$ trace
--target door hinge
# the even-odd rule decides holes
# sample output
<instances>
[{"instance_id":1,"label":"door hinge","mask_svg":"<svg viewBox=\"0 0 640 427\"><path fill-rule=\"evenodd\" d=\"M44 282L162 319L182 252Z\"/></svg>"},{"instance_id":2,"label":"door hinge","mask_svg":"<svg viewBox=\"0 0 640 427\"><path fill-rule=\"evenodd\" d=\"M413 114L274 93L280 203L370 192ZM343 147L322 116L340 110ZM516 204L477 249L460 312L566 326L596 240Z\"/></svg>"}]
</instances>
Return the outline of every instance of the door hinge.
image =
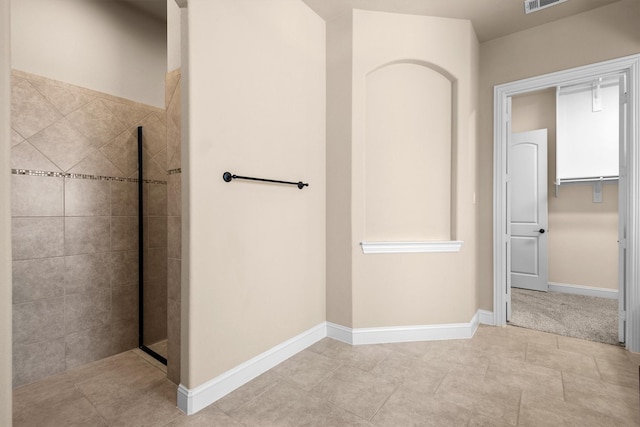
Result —
<instances>
[{"instance_id":1,"label":"door hinge","mask_svg":"<svg viewBox=\"0 0 640 427\"><path fill-rule=\"evenodd\" d=\"M618 242L620 246L622 249L626 249L627 247L627 243L626 239L619 239Z\"/></svg>"},{"instance_id":2,"label":"door hinge","mask_svg":"<svg viewBox=\"0 0 640 427\"><path fill-rule=\"evenodd\" d=\"M620 100L620 104L624 104L628 103L628 93L626 92L622 94L621 93Z\"/></svg>"}]
</instances>

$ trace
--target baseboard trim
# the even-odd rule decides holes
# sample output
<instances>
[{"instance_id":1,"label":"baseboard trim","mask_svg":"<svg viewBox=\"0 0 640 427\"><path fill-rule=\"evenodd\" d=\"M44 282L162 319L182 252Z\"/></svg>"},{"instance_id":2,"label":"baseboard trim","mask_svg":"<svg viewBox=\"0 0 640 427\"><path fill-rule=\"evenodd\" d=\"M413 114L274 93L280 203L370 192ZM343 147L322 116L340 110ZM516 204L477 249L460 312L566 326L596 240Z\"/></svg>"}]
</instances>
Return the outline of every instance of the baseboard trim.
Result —
<instances>
[{"instance_id":1,"label":"baseboard trim","mask_svg":"<svg viewBox=\"0 0 640 427\"><path fill-rule=\"evenodd\" d=\"M578 285L548 282L549 291L554 292L572 294L591 296L612 299L618 299L618 290L614 289L591 287Z\"/></svg>"},{"instance_id":2,"label":"baseboard trim","mask_svg":"<svg viewBox=\"0 0 640 427\"><path fill-rule=\"evenodd\" d=\"M178 388L178 408L188 415L194 414L282 362L301 351L327 336L327 326L324 322L276 346L197 387L190 389L181 384Z\"/></svg>"},{"instance_id":3,"label":"baseboard trim","mask_svg":"<svg viewBox=\"0 0 640 427\"><path fill-rule=\"evenodd\" d=\"M352 345L353 345L353 340L352 329L341 325L330 322L327 322L327 337Z\"/></svg>"},{"instance_id":4,"label":"baseboard trim","mask_svg":"<svg viewBox=\"0 0 640 427\"><path fill-rule=\"evenodd\" d=\"M428 341L472 338L480 323L485 324L494 324L493 313L483 310L478 310L469 323L424 325L389 327L367 328L351 328L327 322L327 336L334 339L354 345L392 343L422 341Z\"/></svg>"},{"instance_id":5,"label":"baseboard trim","mask_svg":"<svg viewBox=\"0 0 640 427\"><path fill-rule=\"evenodd\" d=\"M495 326L495 322L494 313L490 311L486 310L479 309L477 313L479 318L479 323L484 325L488 325Z\"/></svg>"},{"instance_id":6,"label":"baseboard trim","mask_svg":"<svg viewBox=\"0 0 640 427\"><path fill-rule=\"evenodd\" d=\"M478 310L469 323L462 323L370 328L358 328L354 329L330 322L324 322L276 346L197 387L190 389L180 383L177 394L178 408L188 415L194 414L289 358L320 340L327 337L352 345L444 340L472 338L480 324L493 324L493 313L485 310Z\"/></svg>"}]
</instances>

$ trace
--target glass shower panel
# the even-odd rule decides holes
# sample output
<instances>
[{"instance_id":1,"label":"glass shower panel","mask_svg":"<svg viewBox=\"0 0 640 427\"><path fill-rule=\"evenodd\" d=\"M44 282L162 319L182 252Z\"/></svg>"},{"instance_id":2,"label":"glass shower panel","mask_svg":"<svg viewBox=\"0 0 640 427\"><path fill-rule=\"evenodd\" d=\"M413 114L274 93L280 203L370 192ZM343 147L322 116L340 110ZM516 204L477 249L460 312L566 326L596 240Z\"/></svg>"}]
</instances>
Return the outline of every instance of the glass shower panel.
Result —
<instances>
[{"instance_id":1,"label":"glass shower panel","mask_svg":"<svg viewBox=\"0 0 640 427\"><path fill-rule=\"evenodd\" d=\"M140 272L140 347L146 352L166 363L167 353L167 184L166 169L159 166L158 161L153 157L158 155L153 148L159 143L153 139L157 132L144 132L143 128L139 126L138 130L139 174L140 214L140 222L139 233L141 267Z\"/></svg>"}]
</instances>

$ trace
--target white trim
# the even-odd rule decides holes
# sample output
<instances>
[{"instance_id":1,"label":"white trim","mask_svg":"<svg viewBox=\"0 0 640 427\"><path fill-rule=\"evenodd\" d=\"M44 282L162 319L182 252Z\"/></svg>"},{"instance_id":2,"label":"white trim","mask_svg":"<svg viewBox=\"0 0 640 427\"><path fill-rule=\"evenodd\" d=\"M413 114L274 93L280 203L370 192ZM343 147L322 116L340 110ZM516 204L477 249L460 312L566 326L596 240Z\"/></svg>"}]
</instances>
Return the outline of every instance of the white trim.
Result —
<instances>
[{"instance_id":1,"label":"white trim","mask_svg":"<svg viewBox=\"0 0 640 427\"><path fill-rule=\"evenodd\" d=\"M624 292L627 316L626 325L626 348L632 351L640 353L640 310L628 308L640 307L640 196L640 97L640 54L598 63L495 86L494 91L494 149L493 230L494 313L496 325L501 326L506 324L510 264L509 255L509 247L508 212L506 202L509 189L508 185L507 152L509 115L508 104L511 96L558 86L583 82L600 75L624 73L628 76L627 125L627 149L625 211L621 213L621 221L626 221L626 288Z\"/></svg>"},{"instance_id":2,"label":"white trim","mask_svg":"<svg viewBox=\"0 0 640 427\"><path fill-rule=\"evenodd\" d=\"M338 341L353 345L352 329L341 325L330 322L327 322L327 336Z\"/></svg>"},{"instance_id":3,"label":"white trim","mask_svg":"<svg viewBox=\"0 0 640 427\"><path fill-rule=\"evenodd\" d=\"M479 309L478 311L479 323L485 325L495 325L495 322L494 313L490 311L486 310Z\"/></svg>"},{"instance_id":4,"label":"white trim","mask_svg":"<svg viewBox=\"0 0 640 427\"><path fill-rule=\"evenodd\" d=\"M453 252L459 252L464 241L424 241L420 242L360 242L364 254L407 253L430 253Z\"/></svg>"},{"instance_id":5,"label":"white trim","mask_svg":"<svg viewBox=\"0 0 640 427\"><path fill-rule=\"evenodd\" d=\"M493 313L479 309L469 323L462 323L387 327L365 328L351 328L327 322L327 328L328 336L337 340L354 345L393 343L405 342L428 341L459 339L467 339L472 338L480 323L487 324L493 324Z\"/></svg>"},{"instance_id":6,"label":"white trim","mask_svg":"<svg viewBox=\"0 0 640 427\"><path fill-rule=\"evenodd\" d=\"M188 415L194 414L294 355L326 337L353 345L460 339L472 338L480 323L492 325L493 313L483 310L478 310L469 323L462 323L409 326L352 329L344 326L329 322L324 322L280 344L197 387L189 389L182 384L178 387L177 400L178 408Z\"/></svg>"},{"instance_id":7,"label":"white trim","mask_svg":"<svg viewBox=\"0 0 640 427\"><path fill-rule=\"evenodd\" d=\"M284 342L245 362L203 384L192 389L187 388L181 384L178 388L178 408L188 415L192 415L265 372L301 351L327 336L327 326L324 322Z\"/></svg>"},{"instance_id":8,"label":"white trim","mask_svg":"<svg viewBox=\"0 0 640 427\"><path fill-rule=\"evenodd\" d=\"M618 290L616 289L603 288L561 283L548 282L549 291L553 292L571 294L590 296L612 299L618 299Z\"/></svg>"}]
</instances>

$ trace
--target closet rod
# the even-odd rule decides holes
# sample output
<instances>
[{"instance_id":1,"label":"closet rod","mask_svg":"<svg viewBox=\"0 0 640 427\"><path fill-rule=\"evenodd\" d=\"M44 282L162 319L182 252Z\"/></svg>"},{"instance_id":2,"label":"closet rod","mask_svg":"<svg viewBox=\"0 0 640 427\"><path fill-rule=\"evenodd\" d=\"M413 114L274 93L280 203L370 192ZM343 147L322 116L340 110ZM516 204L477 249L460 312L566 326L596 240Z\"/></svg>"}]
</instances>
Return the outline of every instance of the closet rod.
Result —
<instances>
[{"instance_id":1,"label":"closet rod","mask_svg":"<svg viewBox=\"0 0 640 427\"><path fill-rule=\"evenodd\" d=\"M257 181L266 182L294 185L295 185L300 189L310 184L306 183L301 182L303 181L295 182L278 180L259 178L242 176L233 174L229 172L225 172L223 175L223 180L226 182L230 182L234 179L241 179Z\"/></svg>"}]
</instances>

